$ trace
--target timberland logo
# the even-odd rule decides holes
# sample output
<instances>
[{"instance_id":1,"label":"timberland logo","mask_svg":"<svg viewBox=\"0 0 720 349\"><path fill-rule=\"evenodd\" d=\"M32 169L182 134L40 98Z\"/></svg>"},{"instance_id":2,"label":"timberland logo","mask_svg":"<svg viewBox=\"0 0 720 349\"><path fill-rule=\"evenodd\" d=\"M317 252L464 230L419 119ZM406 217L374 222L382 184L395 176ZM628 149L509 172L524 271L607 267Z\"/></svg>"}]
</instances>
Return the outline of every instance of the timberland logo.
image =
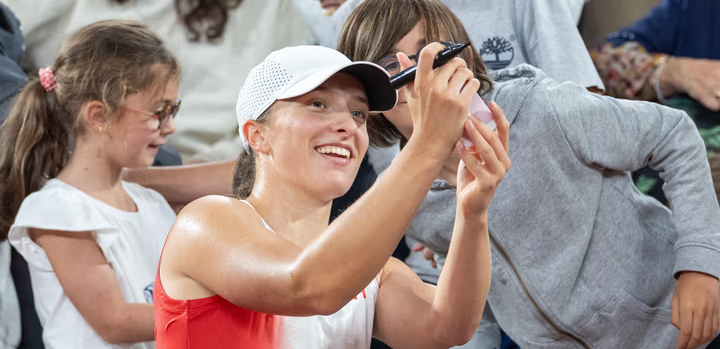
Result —
<instances>
[{"instance_id":1,"label":"timberland logo","mask_svg":"<svg viewBox=\"0 0 720 349\"><path fill-rule=\"evenodd\" d=\"M497 70L505 68L510 65L514 57L514 49L512 43L509 41L514 39L514 34L509 40L505 38L497 36L490 38L483 43L481 48L478 50L481 55L484 62L489 69L493 70Z\"/></svg>"}]
</instances>

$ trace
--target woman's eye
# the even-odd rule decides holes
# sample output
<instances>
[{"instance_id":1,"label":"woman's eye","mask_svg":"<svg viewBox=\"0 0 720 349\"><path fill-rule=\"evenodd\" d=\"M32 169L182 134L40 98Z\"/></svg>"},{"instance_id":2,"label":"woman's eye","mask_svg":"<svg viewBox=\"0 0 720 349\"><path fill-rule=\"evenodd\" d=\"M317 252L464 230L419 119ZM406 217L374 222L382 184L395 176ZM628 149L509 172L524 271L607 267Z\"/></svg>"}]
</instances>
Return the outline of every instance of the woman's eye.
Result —
<instances>
[{"instance_id":1,"label":"woman's eye","mask_svg":"<svg viewBox=\"0 0 720 349\"><path fill-rule=\"evenodd\" d=\"M352 113L353 117L354 117L361 120L364 123L367 119L367 114L361 111L353 111Z\"/></svg>"},{"instance_id":2,"label":"woman's eye","mask_svg":"<svg viewBox=\"0 0 720 349\"><path fill-rule=\"evenodd\" d=\"M325 108L325 106L322 102L316 101L312 103L312 106L318 108Z\"/></svg>"}]
</instances>

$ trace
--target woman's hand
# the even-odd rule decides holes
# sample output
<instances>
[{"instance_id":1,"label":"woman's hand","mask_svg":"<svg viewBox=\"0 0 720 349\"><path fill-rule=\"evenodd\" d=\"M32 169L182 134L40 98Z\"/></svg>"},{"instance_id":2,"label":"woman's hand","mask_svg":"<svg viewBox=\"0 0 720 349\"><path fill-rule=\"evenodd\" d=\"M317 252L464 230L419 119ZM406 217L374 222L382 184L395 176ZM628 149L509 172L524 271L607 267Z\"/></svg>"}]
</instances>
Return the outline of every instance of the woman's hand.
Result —
<instances>
[{"instance_id":1,"label":"woman's hand","mask_svg":"<svg viewBox=\"0 0 720 349\"><path fill-rule=\"evenodd\" d=\"M438 43L431 43L420 52L415 80L405 87L404 91L413 122L413 138L417 137L423 139L423 143L428 142L435 144L449 154L455 142L462 136L463 124L468 117L468 111L472 97L480 87L480 82L474 78L473 72L468 69L464 60L457 58L436 69L432 68L434 59L439 52L443 50L444 46ZM403 70L411 67L412 63L404 53L397 53L398 60Z\"/></svg>"},{"instance_id":2,"label":"woman's hand","mask_svg":"<svg viewBox=\"0 0 720 349\"><path fill-rule=\"evenodd\" d=\"M495 102L491 102L489 106L497 126L497 131L492 130L477 118L471 117L465 123L465 131L474 145L467 149L460 141L456 143L461 159L457 175L457 186L458 208L465 217L473 217L482 212L486 211L497 187L510 167L511 163L508 154L509 124L502 111Z\"/></svg>"}]
</instances>

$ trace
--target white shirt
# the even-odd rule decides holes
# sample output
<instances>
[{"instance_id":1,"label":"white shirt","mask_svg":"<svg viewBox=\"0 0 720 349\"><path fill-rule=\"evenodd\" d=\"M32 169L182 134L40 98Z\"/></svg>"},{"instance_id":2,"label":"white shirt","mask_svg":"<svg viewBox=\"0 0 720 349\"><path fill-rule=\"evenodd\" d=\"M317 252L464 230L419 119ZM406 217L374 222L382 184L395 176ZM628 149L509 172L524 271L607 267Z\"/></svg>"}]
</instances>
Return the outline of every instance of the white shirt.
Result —
<instances>
[{"instance_id":1,"label":"white shirt","mask_svg":"<svg viewBox=\"0 0 720 349\"><path fill-rule=\"evenodd\" d=\"M351 300L342 308L333 314L325 316L320 315L304 317L281 316L275 328L279 341L277 349L334 349L338 348L347 349L369 349L371 344L374 322L375 308L379 291L378 277L375 277L363 291ZM267 229L274 233L273 229L267 224L260 214L256 211ZM262 315L248 321L261 321ZM245 203L254 208L247 200L241 200Z\"/></svg>"},{"instance_id":2,"label":"white shirt","mask_svg":"<svg viewBox=\"0 0 720 349\"><path fill-rule=\"evenodd\" d=\"M79 28L99 20L114 19L131 19L145 24L162 38L179 59L182 69L179 96L182 100L182 106L176 119L177 132L168 138L168 144L179 151L185 162L235 159L242 148L239 143L235 107L238 94L251 68L263 61L268 54L283 47L305 44L308 35L304 20L291 0L245 0L236 8L230 11L224 34L221 38L211 43L205 41L191 42L187 39L187 30L175 9L175 0L133 0L121 5L104 0L6 0L6 4L14 11L21 23L26 46L26 67L35 69L52 64L58 53L62 42Z\"/></svg>"},{"instance_id":3,"label":"white shirt","mask_svg":"<svg viewBox=\"0 0 720 349\"><path fill-rule=\"evenodd\" d=\"M125 300L130 303L152 303L151 285L154 280L159 259L166 236L175 219L175 213L160 194L132 183L123 183L125 189L137 206L138 212L127 212L112 207L57 179L51 179L41 190L30 195L23 201L9 234L9 241L28 262L36 309L43 328L43 341L47 349L114 348L150 349L155 347L154 342L119 345L105 343L85 320L65 294L44 250L28 237L28 228L33 228L71 232L92 231L100 248L112 269Z\"/></svg>"}]
</instances>

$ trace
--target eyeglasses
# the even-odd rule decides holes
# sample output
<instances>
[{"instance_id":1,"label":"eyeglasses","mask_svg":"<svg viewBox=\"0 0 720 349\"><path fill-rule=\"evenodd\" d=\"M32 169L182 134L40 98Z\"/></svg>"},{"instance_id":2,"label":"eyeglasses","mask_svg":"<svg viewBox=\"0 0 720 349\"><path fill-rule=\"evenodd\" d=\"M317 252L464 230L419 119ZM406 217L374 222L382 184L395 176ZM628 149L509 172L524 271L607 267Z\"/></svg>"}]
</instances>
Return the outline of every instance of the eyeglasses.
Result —
<instances>
[{"instance_id":1,"label":"eyeglasses","mask_svg":"<svg viewBox=\"0 0 720 349\"><path fill-rule=\"evenodd\" d=\"M178 112L181 104L181 100L177 99L174 103L167 102L159 109L152 113L147 111L137 110L125 107L124 109L131 111L140 113L154 118L159 120L158 130L159 129L163 128L167 123L170 118L174 118Z\"/></svg>"},{"instance_id":2,"label":"eyeglasses","mask_svg":"<svg viewBox=\"0 0 720 349\"><path fill-rule=\"evenodd\" d=\"M394 75L401 71L400 64L397 59L397 55L389 55L377 61L377 64L386 70L389 74ZM417 64L417 58L419 57L420 53L427 45L424 45L418 50L416 54L408 56L408 57L413 63ZM452 42L444 41L438 41L446 47L454 45Z\"/></svg>"}]
</instances>

